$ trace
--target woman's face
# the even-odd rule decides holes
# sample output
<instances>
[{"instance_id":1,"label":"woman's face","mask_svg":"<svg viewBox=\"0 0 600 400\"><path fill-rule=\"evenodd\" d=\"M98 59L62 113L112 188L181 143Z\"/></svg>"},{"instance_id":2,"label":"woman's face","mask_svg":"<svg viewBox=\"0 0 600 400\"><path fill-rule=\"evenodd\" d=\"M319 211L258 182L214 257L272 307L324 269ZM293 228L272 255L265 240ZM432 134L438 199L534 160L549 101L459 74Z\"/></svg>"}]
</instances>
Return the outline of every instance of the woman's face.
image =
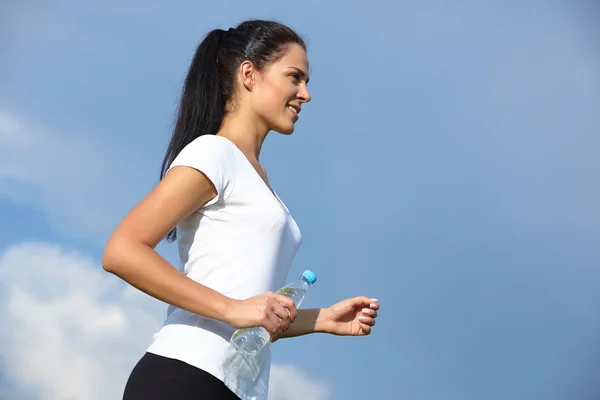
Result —
<instances>
[{"instance_id":1,"label":"woman's face","mask_svg":"<svg viewBox=\"0 0 600 400\"><path fill-rule=\"evenodd\" d=\"M255 90L253 107L258 116L262 119L269 129L284 134L291 134L294 130L294 125L297 120L302 104L312 100L307 85L309 79L308 74L308 62L305 50L297 44L289 44L283 56L260 72Z\"/></svg>"}]
</instances>

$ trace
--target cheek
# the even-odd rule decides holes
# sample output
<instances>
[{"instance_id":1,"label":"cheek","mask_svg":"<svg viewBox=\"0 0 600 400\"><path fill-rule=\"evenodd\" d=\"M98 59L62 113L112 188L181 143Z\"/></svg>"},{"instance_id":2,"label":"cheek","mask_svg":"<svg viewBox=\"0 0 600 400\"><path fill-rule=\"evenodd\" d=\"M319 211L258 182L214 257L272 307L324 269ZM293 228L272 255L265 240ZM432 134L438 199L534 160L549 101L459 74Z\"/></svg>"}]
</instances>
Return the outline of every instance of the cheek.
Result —
<instances>
[{"instance_id":1,"label":"cheek","mask_svg":"<svg viewBox=\"0 0 600 400\"><path fill-rule=\"evenodd\" d=\"M289 95L285 88L281 85L271 84L263 89L257 101L261 114L267 114L280 113L285 106Z\"/></svg>"}]
</instances>

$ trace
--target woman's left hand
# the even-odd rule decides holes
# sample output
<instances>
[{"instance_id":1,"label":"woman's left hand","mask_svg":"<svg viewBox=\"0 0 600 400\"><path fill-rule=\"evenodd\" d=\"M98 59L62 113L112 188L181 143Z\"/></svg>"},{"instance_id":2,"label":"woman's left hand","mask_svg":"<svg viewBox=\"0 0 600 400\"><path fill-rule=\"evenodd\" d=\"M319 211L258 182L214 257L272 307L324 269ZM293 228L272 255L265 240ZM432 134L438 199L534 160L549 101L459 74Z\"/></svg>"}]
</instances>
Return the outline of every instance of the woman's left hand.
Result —
<instances>
[{"instance_id":1,"label":"woman's left hand","mask_svg":"<svg viewBox=\"0 0 600 400\"><path fill-rule=\"evenodd\" d=\"M323 310L323 316L327 333L346 336L364 336L370 334L375 323L375 320L378 314L377 310L380 308L378 301L364 296L360 296L343 300Z\"/></svg>"}]
</instances>

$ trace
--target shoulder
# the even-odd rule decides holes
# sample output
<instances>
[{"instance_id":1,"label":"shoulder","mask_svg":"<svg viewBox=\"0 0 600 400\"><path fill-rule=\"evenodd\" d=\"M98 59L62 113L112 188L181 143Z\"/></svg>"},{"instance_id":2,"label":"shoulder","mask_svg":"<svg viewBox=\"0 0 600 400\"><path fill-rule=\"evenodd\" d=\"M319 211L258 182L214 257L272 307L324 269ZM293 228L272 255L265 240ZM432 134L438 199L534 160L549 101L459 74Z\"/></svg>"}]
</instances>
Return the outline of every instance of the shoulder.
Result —
<instances>
[{"instance_id":1,"label":"shoulder","mask_svg":"<svg viewBox=\"0 0 600 400\"><path fill-rule=\"evenodd\" d=\"M174 160L172 165L176 165L182 162L197 162L201 163L206 162L221 164L230 164L235 162L234 158L234 154L231 143L227 139L210 134L205 134L195 139L183 148Z\"/></svg>"},{"instance_id":2,"label":"shoulder","mask_svg":"<svg viewBox=\"0 0 600 400\"><path fill-rule=\"evenodd\" d=\"M195 139L184 148L189 148L197 151L201 151L204 149L209 149L215 151L227 152L232 153L232 143L227 139L223 137L211 134L204 134Z\"/></svg>"},{"instance_id":3,"label":"shoulder","mask_svg":"<svg viewBox=\"0 0 600 400\"><path fill-rule=\"evenodd\" d=\"M232 146L227 139L213 135L202 135L186 145L173 161L170 166L169 170L175 167L190 167L201 172L211 181L219 195L225 193L226 197L232 191L236 173L236 162Z\"/></svg>"}]
</instances>

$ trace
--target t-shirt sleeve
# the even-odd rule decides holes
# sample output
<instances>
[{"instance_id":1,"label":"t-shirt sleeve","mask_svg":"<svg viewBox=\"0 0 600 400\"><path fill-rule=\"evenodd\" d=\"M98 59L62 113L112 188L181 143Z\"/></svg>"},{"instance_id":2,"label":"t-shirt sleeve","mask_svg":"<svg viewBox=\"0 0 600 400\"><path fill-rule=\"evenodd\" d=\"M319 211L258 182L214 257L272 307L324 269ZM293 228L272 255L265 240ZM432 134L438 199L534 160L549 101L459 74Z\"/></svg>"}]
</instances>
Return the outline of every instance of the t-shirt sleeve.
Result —
<instances>
[{"instance_id":1,"label":"t-shirt sleeve","mask_svg":"<svg viewBox=\"0 0 600 400\"><path fill-rule=\"evenodd\" d=\"M193 168L202 172L213 184L217 192L216 196L203 206L208 206L221 200L225 201L233 189L234 181L234 154L230 144L226 142L227 139L222 138L211 135L202 135L186 146L175 158L168 169L178 166L185 166Z\"/></svg>"}]
</instances>

